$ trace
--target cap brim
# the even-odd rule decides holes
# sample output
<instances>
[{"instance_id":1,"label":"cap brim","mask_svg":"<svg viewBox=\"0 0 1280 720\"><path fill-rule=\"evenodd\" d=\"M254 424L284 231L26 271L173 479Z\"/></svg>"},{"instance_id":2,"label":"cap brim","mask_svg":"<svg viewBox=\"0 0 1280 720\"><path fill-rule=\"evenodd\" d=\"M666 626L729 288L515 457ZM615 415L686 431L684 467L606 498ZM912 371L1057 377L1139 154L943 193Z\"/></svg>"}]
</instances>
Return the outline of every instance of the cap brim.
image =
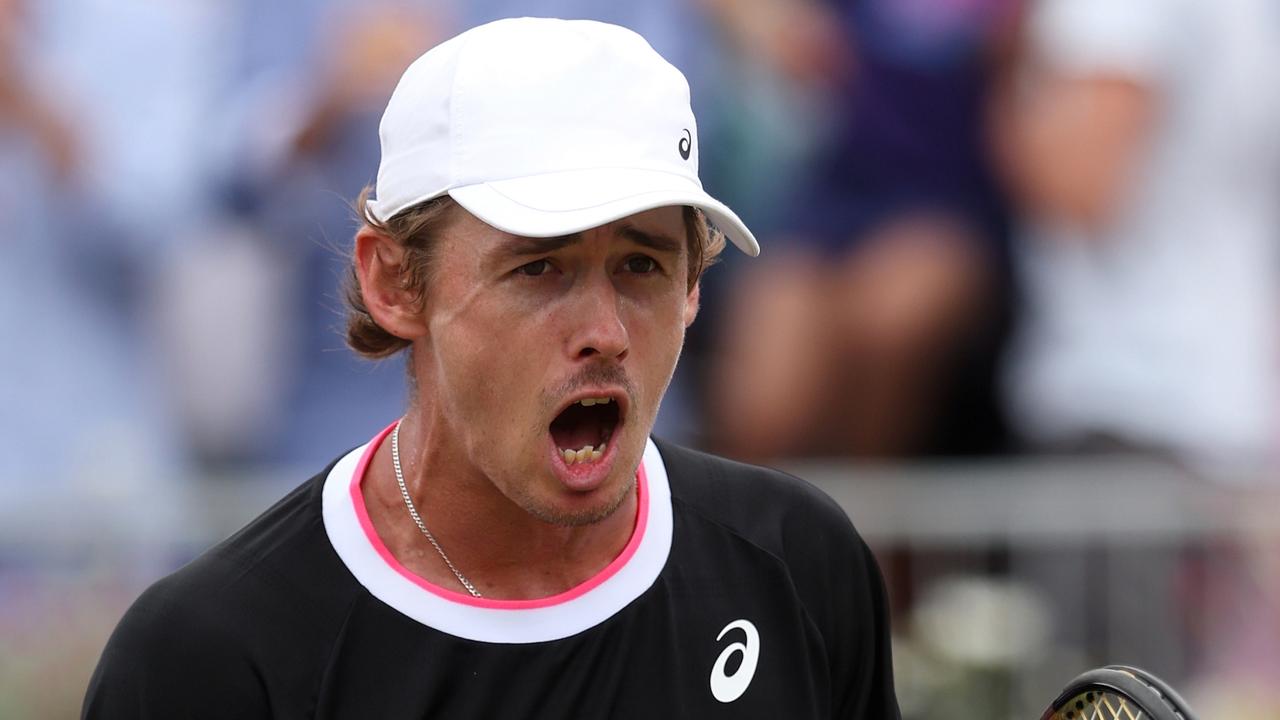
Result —
<instances>
[{"instance_id":1,"label":"cap brim","mask_svg":"<svg viewBox=\"0 0 1280 720\"><path fill-rule=\"evenodd\" d=\"M499 230L528 237L551 237L584 231L648 209L670 206L691 206L702 209L711 221L736 246L751 257L759 254L759 245L752 233L735 213L685 177L671 173L630 168L596 168L538 175L452 188L448 194L474 216Z\"/></svg>"}]
</instances>

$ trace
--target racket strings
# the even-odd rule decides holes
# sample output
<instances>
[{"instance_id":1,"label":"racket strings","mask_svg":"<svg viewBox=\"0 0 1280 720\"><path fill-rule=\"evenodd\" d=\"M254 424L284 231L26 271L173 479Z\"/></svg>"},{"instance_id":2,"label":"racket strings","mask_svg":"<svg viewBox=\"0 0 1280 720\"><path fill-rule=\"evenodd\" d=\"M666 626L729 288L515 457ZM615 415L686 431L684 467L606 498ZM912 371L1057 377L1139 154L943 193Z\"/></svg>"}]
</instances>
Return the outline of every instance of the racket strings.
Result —
<instances>
[{"instance_id":1,"label":"racket strings","mask_svg":"<svg viewBox=\"0 0 1280 720\"><path fill-rule=\"evenodd\" d=\"M1051 720L1147 720L1147 716L1142 709L1131 704L1127 698L1110 692L1091 691L1078 695L1066 703L1052 716Z\"/></svg>"}]
</instances>

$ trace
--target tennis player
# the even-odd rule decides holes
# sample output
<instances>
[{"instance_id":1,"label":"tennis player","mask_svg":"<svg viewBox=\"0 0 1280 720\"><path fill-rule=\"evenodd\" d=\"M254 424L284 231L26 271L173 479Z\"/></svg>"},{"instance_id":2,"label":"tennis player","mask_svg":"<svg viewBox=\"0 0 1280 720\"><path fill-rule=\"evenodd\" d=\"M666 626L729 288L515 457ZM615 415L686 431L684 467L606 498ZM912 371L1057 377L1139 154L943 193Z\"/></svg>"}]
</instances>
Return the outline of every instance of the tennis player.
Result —
<instances>
[{"instance_id":1,"label":"tennis player","mask_svg":"<svg viewBox=\"0 0 1280 720\"><path fill-rule=\"evenodd\" d=\"M564 718L897 718L883 584L873 557L839 506L803 481L652 440L649 433L699 303L699 275L724 244L708 218L740 249L755 256L758 242L733 212L703 191L697 175L698 139L685 78L631 31L598 22L525 18L482 25L436 47L409 66L389 102L381 125L382 157L375 190L358 201L365 223L355 236L348 340L371 358L408 350L410 379L406 414L303 485L241 531L142 594L114 632L90 683L83 713L88 718Z\"/></svg>"}]
</instances>

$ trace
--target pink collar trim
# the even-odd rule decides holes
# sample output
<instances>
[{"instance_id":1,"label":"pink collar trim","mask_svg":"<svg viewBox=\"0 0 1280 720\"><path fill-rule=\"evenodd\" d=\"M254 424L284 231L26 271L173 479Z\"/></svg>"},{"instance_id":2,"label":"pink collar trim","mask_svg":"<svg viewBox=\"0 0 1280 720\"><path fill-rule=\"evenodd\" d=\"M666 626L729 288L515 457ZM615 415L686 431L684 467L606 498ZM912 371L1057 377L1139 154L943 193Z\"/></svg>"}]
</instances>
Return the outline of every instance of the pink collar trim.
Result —
<instances>
[{"instance_id":1,"label":"pink collar trim","mask_svg":"<svg viewBox=\"0 0 1280 720\"><path fill-rule=\"evenodd\" d=\"M566 603L584 595L614 576L632 558L643 539L649 515L649 491L643 461L637 469L637 491L638 503L636 523L632 535L621 553L608 565L593 577L574 587L553 596L529 600L501 600L475 597L436 585L407 569L392 555L376 532L369 517L361 489L369 465L378 448L395 427L393 422L370 441L361 457L352 476L349 493L360 526L368 542L387 566L417 586L447 601L473 607L500 610L524 610L550 607Z\"/></svg>"}]
</instances>

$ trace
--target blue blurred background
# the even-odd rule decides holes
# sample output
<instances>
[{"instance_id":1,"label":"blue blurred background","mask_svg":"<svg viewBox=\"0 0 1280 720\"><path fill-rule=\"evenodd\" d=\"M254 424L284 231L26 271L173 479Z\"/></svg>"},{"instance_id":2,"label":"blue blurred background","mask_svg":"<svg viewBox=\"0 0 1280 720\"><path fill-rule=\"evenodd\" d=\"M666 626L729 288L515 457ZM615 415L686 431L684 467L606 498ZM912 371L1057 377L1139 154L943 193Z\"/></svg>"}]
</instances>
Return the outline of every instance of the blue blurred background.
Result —
<instances>
[{"instance_id":1,"label":"blue blurred background","mask_svg":"<svg viewBox=\"0 0 1280 720\"><path fill-rule=\"evenodd\" d=\"M377 117L401 70L425 49L479 22L520 15L597 18L634 28L689 77L701 136L703 185L742 215L765 247L757 261L729 252L704 280L704 305L658 423L663 437L801 473L835 495L875 547L890 583L899 692L905 718L1036 717L1060 685L1089 666L1115 661L1144 665L1182 688L1205 717L1276 718L1280 709L1280 523L1276 519L1280 394L1280 5L1268 0L680 0L471 0L0 0L0 718L72 718L107 634L140 589L229 533L338 454L369 439L403 410L403 364L362 362L343 346L340 286L355 225L349 203L377 173Z\"/></svg>"}]
</instances>

